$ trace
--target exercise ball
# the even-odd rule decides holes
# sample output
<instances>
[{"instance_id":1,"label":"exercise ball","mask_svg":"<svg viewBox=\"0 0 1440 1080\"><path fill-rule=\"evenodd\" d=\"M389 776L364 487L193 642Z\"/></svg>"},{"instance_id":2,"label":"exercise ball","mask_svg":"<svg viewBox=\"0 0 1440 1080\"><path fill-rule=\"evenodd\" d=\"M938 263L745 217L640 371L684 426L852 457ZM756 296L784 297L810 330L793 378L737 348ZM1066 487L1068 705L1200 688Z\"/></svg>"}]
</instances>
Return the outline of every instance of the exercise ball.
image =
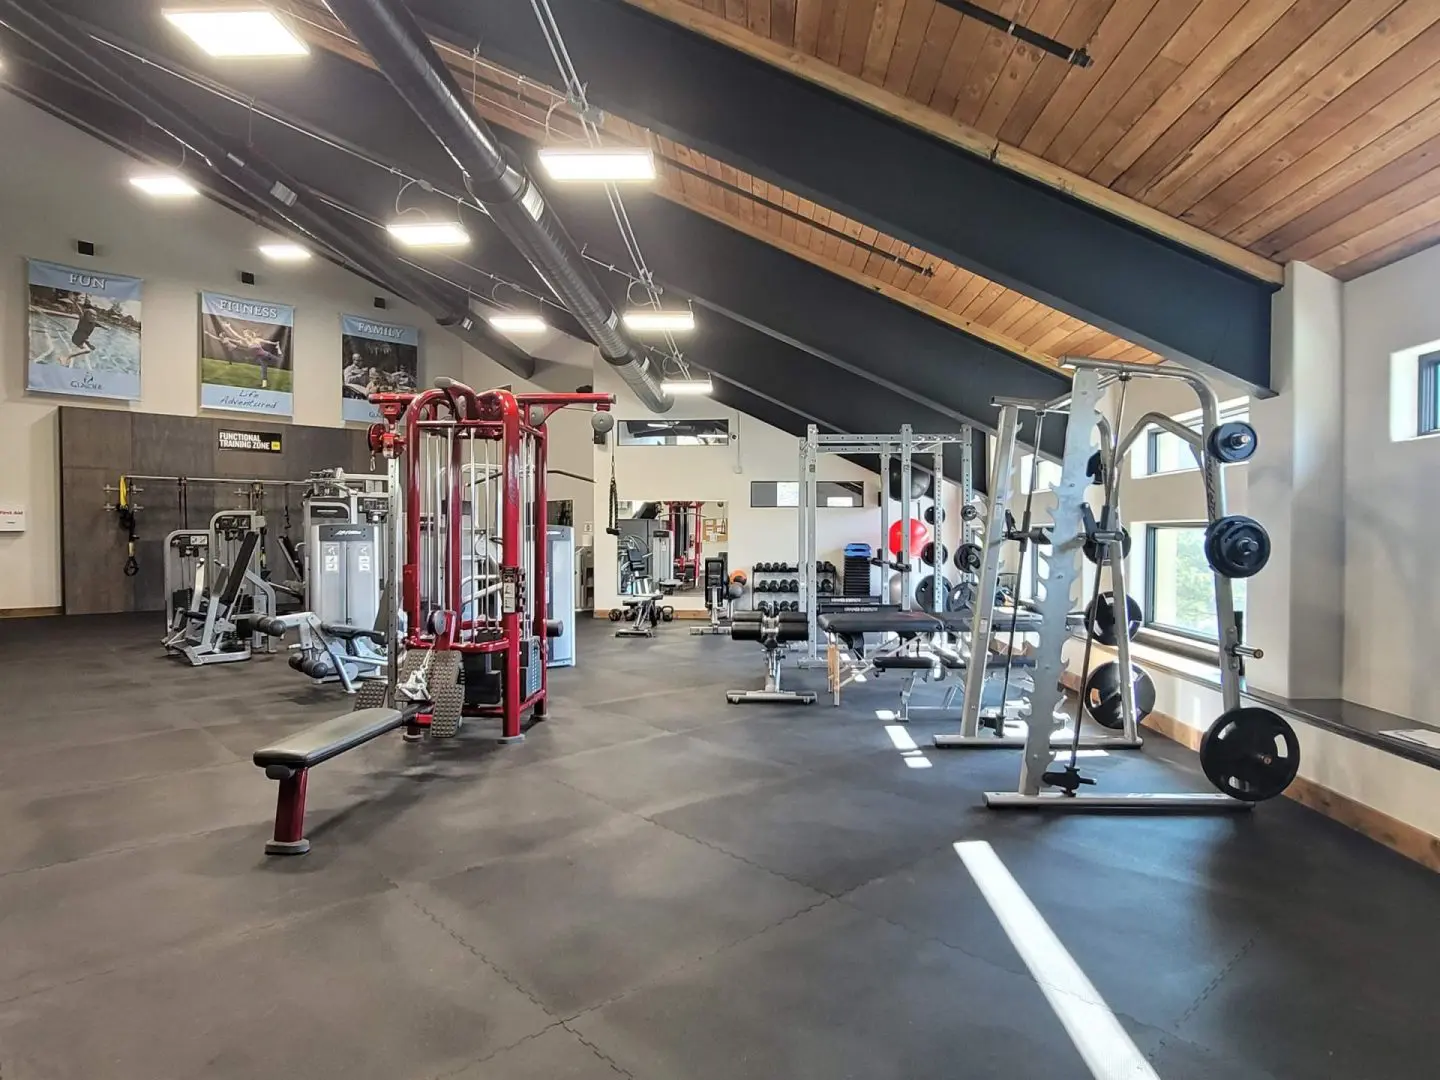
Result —
<instances>
[{"instance_id":1,"label":"exercise ball","mask_svg":"<svg viewBox=\"0 0 1440 1080\"><path fill-rule=\"evenodd\" d=\"M930 539L930 529L916 517L909 520L909 541L906 553L912 557L917 556ZM895 521L890 528L888 538L888 545L891 553L897 555L901 554L903 521Z\"/></svg>"},{"instance_id":2,"label":"exercise ball","mask_svg":"<svg viewBox=\"0 0 1440 1080\"><path fill-rule=\"evenodd\" d=\"M906 578L898 573L892 573L889 580L888 595L889 593L888 603L895 605L901 605L905 589Z\"/></svg>"}]
</instances>

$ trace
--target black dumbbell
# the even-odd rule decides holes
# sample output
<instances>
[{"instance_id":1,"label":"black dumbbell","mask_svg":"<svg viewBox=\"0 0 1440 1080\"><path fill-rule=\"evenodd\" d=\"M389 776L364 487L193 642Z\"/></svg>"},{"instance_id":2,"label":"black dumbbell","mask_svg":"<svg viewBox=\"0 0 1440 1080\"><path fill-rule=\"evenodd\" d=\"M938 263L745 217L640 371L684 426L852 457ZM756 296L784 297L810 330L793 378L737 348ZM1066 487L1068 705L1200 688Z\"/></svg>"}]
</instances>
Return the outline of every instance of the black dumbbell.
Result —
<instances>
[{"instance_id":1,"label":"black dumbbell","mask_svg":"<svg viewBox=\"0 0 1440 1080\"><path fill-rule=\"evenodd\" d=\"M800 589L800 585L798 579L791 578L788 583L788 591L792 593L798 593Z\"/></svg>"},{"instance_id":2,"label":"black dumbbell","mask_svg":"<svg viewBox=\"0 0 1440 1080\"><path fill-rule=\"evenodd\" d=\"M834 590L834 583L828 579L819 583L818 591L822 594L832 594Z\"/></svg>"}]
</instances>

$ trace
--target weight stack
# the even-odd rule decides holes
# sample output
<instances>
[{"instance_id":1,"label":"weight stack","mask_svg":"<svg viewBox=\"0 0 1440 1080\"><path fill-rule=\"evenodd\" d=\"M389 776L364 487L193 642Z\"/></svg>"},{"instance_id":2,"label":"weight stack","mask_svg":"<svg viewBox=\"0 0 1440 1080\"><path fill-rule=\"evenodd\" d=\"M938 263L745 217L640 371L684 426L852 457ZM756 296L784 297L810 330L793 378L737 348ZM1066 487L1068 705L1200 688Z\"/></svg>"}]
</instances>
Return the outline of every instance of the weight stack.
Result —
<instances>
[{"instance_id":1,"label":"weight stack","mask_svg":"<svg viewBox=\"0 0 1440 1080\"><path fill-rule=\"evenodd\" d=\"M869 545L861 544L849 544L845 549L842 579L842 595L846 597L869 597L873 595L871 587L871 549Z\"/></svg>"}]
</instances>

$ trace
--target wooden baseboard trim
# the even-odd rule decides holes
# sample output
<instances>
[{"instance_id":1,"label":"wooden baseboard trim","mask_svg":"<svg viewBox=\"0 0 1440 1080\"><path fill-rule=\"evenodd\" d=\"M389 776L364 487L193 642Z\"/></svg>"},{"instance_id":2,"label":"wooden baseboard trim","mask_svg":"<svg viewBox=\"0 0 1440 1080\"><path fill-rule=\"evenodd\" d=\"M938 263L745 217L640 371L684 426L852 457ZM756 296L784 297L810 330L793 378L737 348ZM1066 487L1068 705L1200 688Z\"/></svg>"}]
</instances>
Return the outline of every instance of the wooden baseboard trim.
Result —
<instances>
[{"instance_id":1,"label":"wooden baseboard trim","mask_svg":"<svg viewBox=\"0 0 1440 1080\"><path fill-rule=\"evenodd\" d=\"M1285 796L1434 871L1440 872L1440 838L1306 778L1298 776L1285 792ZM1142 722L1143 726L1197 753L1204 733L1165 714L1152 713ZM1061 683L1075 693L1079 690L1078 676L1065 674Z\"/></svg>"},{"instance_id":2,"label":"wooden baseboard trim","mask_svg":"<svg viewBox=\"0 0 1440 1080\"><path fill-rule=\"evenodd\" d=\"M48 606L46 607L16 608L0 608L0 619L7 619L58 616L62 614L62 608L58 606Z\"/></svg>"}]
</instances>

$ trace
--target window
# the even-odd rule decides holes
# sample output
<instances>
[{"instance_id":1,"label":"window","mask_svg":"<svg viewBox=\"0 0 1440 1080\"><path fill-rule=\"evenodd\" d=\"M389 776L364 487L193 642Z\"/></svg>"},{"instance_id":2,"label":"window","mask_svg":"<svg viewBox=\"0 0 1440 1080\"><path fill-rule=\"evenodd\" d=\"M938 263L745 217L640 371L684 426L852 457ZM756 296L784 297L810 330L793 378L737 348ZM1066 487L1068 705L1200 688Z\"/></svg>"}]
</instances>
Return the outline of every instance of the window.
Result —
<instances>
[{"instance_id":1,"label":"window","mask_svg":"<svg viewBox=\"0 0 1440 1080\"><path fill-rule=\"evenodd\" d=\"M1418 420L1417 435L1423 435L1440 431L1440 352L1432 352L1420 356L1418 362L1419 387L1418 392Z\"/></svg>"},{"instance_id":2,"label":"window","mask_svg":"<svg viewBox=\"0 0 1440 1080\"><path fill-rule=\"evenodd\" d=\"M1062 469L1059 463L1042 459L1039 466L1036 493L1043 493L1051 490L1058 486L1062 475ZM1017 486L1019 494L1025 495L1030 493L1032 473L1034 466L1034 454L1029 453L1021 455L1019 462L1019 474Z\"/></svg>"},{"instance_id":3,"label":"window","mask_svg":"<svg viewBox=\"0 0 1440 1080\"><path fill-rule=\"evenodd\" d=\"M1146 433L1146 455L1143 472L1136 475L1151 476L1199 469L1194 453L1187 443L1169 431L1156 427ZM1219 422L1248 421L1248 399L1222 403L1218 416ZM1202 423L1199 409L1173 417L1176 421L1198 432Z\"/></svg>"},{"instance_id":4,"label":"window","mask_svg":"<svg viewBox=\"0 0 1440 1080\"><path fill-rule=\"evenodd\" d=\"M618 444L624 446L704 446L727 445L730 437L728 420L682 419L678 420L622 420L619 424Z\"/></svg>"},{"instance_id":5,"label":"window","mask_svg":"<svg viewBox=\"0 0 1440 1080\"><path fill-rule=\"evenodd\" d=\"M1145 627L1208 642L1218 642L1218 621L1216 616L1213 573L1203 552L1204 526L1193 524L1147 525L1145 556ZM1231 582L1234 605L1237 613L1245 610L1246 579L1236 579Z\"/></svg>"},{"instance_id":6,"label":"window","mask_svg":"<svg viewBox=\"0 0 1440 1080\"><path fill-rule=\"evenodd\" d=\"M798 507L800 495L799 482L795 481L769 482L765 481L751 481L750 505L755 508ZM864 486L862 482L816 481L816 505L820 508L858 508L864 506Z\"/></svg>"}]
</instances>

